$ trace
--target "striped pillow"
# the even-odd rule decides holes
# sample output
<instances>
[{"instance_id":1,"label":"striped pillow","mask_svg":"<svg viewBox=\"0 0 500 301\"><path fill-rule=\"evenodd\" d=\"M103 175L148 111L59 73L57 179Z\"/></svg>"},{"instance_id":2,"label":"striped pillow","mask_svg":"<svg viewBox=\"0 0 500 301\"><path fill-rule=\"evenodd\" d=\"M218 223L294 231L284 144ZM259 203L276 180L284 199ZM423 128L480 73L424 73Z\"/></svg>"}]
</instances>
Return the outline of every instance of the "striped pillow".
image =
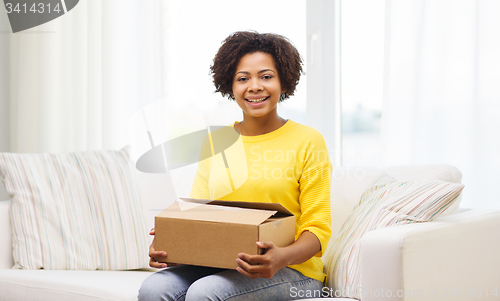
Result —
<instances>
[{"instance_id":1,"label":"striped pillow","mask_svg":"<svg viewBox=\"0 0 500 301\"><path fill-rule=\"evenodd\" d=\"M360 282L360 268L359 263L360 241L364 233L382 228L418 222L432 221L455 202L463 189L465 185L434 180L427 180L399 181L384 173L377 178L364 192L359 203L346 220L337 236L331 240L323 259L325 263L325 271L328 276L328 286L338 291L337 295L359 299L359 295L356 294L356 289L362 286Z\"/></svg>"},{"instance_id":2,"label":"striped pillow","mask_svg":"<svg viewBox=\"0 0 500 301\"><path fill-rule=\"evenodd\" d=\"M118 270L148 267L148 242L147 231L132 175L129 148L125 148L119 151L95 151L61 154L22 154L0 153L0 176L4 181L7 191L12 198L10 213L12 232L13 254L16 269Z\"/></svg>"}]
</instances>

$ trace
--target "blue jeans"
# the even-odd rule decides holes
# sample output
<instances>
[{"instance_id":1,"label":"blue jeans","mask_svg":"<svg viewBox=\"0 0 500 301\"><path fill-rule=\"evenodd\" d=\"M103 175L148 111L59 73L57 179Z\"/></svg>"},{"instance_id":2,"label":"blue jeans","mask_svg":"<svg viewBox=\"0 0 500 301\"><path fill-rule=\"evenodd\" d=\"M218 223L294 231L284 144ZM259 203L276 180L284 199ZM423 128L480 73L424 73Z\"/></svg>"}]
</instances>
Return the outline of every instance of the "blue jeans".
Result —
<instances>
[{"instance_id":1,"label":"blue jeans","mask_svg":"<svg viewBox=\"0 0 500 301\"><path fill-rule=\"evenodd\" d=\"M246 277L235 270L231 270L185 265L181 265L168 268L155 273L147 277L139 289L138 301L177 300L199 301L204 300L229 300L233 301L242 300L248 301L281 300L290 300L298 294L292 293L300 290L321 291L323 284L319 281L305 276L292 268L284 268L280 270L270 279L261 278L253 279Z\"/></svg>"}]
</instances>

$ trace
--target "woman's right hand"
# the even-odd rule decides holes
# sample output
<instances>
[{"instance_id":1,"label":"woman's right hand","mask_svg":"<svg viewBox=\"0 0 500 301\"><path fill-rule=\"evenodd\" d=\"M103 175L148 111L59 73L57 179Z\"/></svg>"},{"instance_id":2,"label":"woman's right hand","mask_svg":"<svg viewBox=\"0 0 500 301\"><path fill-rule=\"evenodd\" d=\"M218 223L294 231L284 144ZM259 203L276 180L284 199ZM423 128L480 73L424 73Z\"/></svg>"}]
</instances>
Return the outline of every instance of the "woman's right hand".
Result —
<instances>
[{"instance_id":1,"label":"woman's right hand","mask_svg":"<svg viewBox=\"0 0 500 301\"><path fill-rule=\"evenodd\" d=\"M167 253L163 251L156 251L154 248L154 238L150 246L149 251L150 262L149 263L150 267L155 268L165 268L169 266L175 266L179 264L171 263L165 263L159 262L155 259L158 257L166 257ZM152 228L149 234L154 236L155 234L155 228Z\"/></svg>"}]
</instances>

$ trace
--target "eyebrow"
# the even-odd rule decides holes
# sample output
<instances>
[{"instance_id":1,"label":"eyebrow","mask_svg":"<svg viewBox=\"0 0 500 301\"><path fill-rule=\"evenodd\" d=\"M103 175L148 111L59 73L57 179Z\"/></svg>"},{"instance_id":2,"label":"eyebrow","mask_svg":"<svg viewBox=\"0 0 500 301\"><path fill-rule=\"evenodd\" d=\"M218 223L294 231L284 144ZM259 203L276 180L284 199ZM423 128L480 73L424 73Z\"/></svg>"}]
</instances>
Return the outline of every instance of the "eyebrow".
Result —
<instances>
[{"instance_id":1,"label":"eyebrow","mask_svg":"<svg viewBox=\"0 0 500 301\"><path fill-rule=\"evenodd\" d=\"M265 72L270 71L274 73L277 73L274 70L270 69L264 69L258 72L259 74ZM249 74L251 73L247 71L238 71L236 74L240 73Z\"/></svg>"}]
</instances>

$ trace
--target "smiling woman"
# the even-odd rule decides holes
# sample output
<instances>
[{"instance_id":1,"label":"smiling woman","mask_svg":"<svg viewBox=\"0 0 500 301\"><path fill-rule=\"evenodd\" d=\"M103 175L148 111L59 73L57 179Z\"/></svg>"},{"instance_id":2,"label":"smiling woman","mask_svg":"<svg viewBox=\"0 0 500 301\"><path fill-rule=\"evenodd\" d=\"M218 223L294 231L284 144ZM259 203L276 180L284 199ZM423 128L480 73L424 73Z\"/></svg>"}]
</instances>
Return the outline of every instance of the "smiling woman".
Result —
<instances>
[{"instance_id":1,"label":"smiling woman","mask_svg":"<svg viewBox=\"0 0 500 301\"><path fill-rule=\"evenodd\" d=\"M232 96L236 101L242 110L245 118L257 118L269 115L277 115L277 104L280 99L280 94L286 91L281 89L280 79L273 60L272 56L266 53L259 52L255 52L242 57L236 68L236 75L233 82ZM244 134L242 130L242 123L237 128Z\"/></svg>"},{"instance_id":2,"label":"smiling woman","mask_svg":"<svg viewBox=\"0 0 500 301\"><path fill-rule=\"evenodd\" d=\"M302 59L297 50L288 39L282 36L274 34L270 34L260 35L255 32L236 32L228 37L218 51L211 69L213 76L213 81L216 88L216 92L220 92L224 96L234 99L231 92L234 84L233 81L240 79L233 76L239 73L249 74L248 70L240 69L242 64L249 65L249 62L243 62L241 57L258 52L271 56L266 59L262 57L252 59L255 60L265 60L261 62L263 70L256 70L260 73L266 71L272 71L278 78L283 90L283 94L279 96L279 101L283 101L293 95L302 73Z\"/></svg>"},{"instance_id":3,"label":"smiling woman","mask_svg":"<svg viewBox=\"0 0 500 301\"><path fill-rule=\"evenodd\" d=\"M286 121L277 115L277 104L293 95L302 73L302 59L296 48L285 37L274 34L259 34L255 32L236 32L228 37L215 56L211 70L216 91L236 101L242 110L244 119L242 122L235 124L235 128L244 135L253 136L270 132L284 125Z\"/></svg>"},{"instance_id":4,"label":"smiling woman","mask_svg":"<svg viewBox=\"0 0 500 301\"><path fill-rule=\"evenodd\" d=\"M278 115L277 104L293 94L302 72L302 59L292 43L282 36L274 34L262 34L255 32L236 32L226 39L216 55L211 68L216 90L234 100L242 110L243 120L234 124L235 131L240 131L244 152L235 155L228 149L227 154L238 158L247 168L232 168L214 157L212 139L205 139L202 148L203 153L212 153L211 157L199 162L190 197L201 199L233 200L249 202L278 203L295 215L295 242L285 247L278 247L271 241L257 241L256 245L262 250L262 254L234 254L238 267L234 271L206 267L176 266L161 271L147 278L140 289L139 300L176 300L185 293L185 300L258 300L290 300L290 289L298 285L307 290L320 290L325 277L321 257L331 234L330 201L330 188L331 166L324 139L318 131ZM155 250L154 240L150 248L150 266L158 268L168 267L170 263L158 262L158 257L168 257L167 250ZM248 168L252 173L243 184L222 195L220 191L227 191L224 179L246 177ZM286 161L282 156L268 156L269 152L276 154L295 154ZM315 155L319 152L326 156ZM251 153L251 157L244 155Z\"/></svg>"}]
</instances>

